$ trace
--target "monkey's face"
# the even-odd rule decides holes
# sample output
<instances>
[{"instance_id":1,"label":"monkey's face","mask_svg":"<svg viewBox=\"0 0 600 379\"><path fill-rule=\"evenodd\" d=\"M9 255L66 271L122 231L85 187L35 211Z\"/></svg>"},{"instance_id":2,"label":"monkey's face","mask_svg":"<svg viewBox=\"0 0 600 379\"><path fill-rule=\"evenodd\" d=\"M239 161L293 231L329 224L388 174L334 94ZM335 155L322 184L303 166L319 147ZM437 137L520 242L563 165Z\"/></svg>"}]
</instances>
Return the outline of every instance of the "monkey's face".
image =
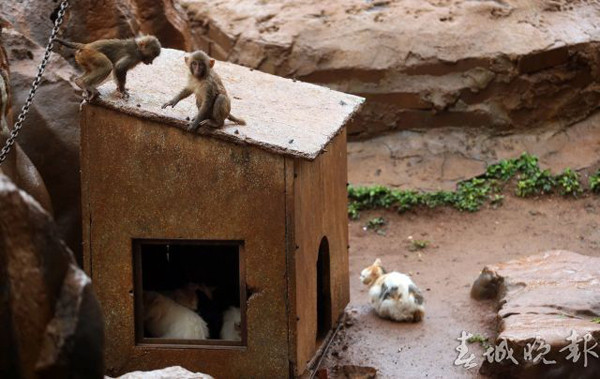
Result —
<instances>
[{"instance_id":1,"label":"monkey's face","mask_svg":"<svg viewBox=\"0 0 600 379\"><path fill-rule=\"evenodd\" d=\"M156 37L152 36L144 36L136 39L141 55L141 59L143 63L148 65L153 63L153 60L160 55L161 50L161 46L159 41Z\"/></svg>"},{"instance_id":2,"label":"monkey's face","mask_svg":"<svg viewBox=\"0 0 600 379\"><path fill-rule=\"evenodd\" d=\"M204 79L208 74L210 69L214 66L215 60L210 58L207 54L202 51L197 51L185 57L185 61L189 68L192 75L198 79Z\"/></svg>"},{"instance_id":3,"label":"monkey's face","mask_svg":"<svg viewBox=\"0 0 600 379\"><path fill-rule=\"evenodd\" d=\"M154 58L149 57L145 57L142 61L144 64L149 65L153 63Z\"/></svg>"},{"instance_id":4,"label":"monkey's face","mask_svg":"<svg viewBox=\"0 0 600 379\"><path fill-rule=\"evenodd\" d=\"M196 60L192 60L189 64L190 71L193 76L199 79L203 79L206 75L207 71L207 68L203 61Z\"/></svg>"}]
</instances>

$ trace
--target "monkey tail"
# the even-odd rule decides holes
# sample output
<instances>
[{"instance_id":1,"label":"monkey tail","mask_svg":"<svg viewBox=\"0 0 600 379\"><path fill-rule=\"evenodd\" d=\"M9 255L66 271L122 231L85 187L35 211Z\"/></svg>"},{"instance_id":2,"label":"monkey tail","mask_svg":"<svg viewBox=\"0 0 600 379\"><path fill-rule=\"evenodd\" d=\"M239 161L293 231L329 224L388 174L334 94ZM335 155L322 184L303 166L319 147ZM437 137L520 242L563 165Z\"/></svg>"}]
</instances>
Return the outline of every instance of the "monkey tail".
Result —
<instances>
[{"instance_id":1,"label":"monkey tail","mask_svg":"<svg viewBox=\"0 0 600 379\"><path fill-rule=\"evenodd\" d=\"M245 120L238 118L230 114L227 118L231 121L232 121L239 125L246 125L246 124Z\"/></svg>"},{"instance_id":2,"label":"monkey tail","mask_svg":"<svg viewBox=\"0 0 600 379\"><path fill-rule=\"evenodd\" d=\"M85 45L80 43L75 42L65 41L57 38L54 40L64 46L74 49L79 49L83 47Z\"/></svg>"}]
</instances>

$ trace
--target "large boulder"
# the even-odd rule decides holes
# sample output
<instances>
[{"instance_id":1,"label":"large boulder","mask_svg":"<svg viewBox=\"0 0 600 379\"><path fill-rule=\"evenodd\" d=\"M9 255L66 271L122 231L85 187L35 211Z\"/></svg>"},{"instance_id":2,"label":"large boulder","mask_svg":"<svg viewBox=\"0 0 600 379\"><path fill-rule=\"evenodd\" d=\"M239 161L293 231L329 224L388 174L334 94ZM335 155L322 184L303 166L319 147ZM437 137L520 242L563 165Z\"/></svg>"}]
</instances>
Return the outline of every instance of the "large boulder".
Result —
<instances>
[{"instance_id":1,"label":"large boulder","mask_svg":"<svg viewBox=\"0 0 600 379\"><path fill-rule=\"evenodd\" d=\"M15 143L10 153L0 168L0 173L4 173L18 186L30 194L50 213L52 213L52 206L50 198L44 182L37 169L18 143ZM2 29L8 25L0 18L0 148L4 146L9 136L13 126L12 105L13 100L10 85L10 73L7 53L3 46L3 40Z\"/></svg>"},{"instance_id":2,"label":"large boulder","mask_svg":"<svg viewBox=\"0 0 600 379\"><path fill-rule=\"evenodd\" d=\"M62 28L61 36L65 39L86 42L107 38L129 38L140 33L153 34L157 36L166 47L183 49L189 45L191 38L187 21L178 9L178 5L171 0L154 1L146 0L105 0L100 3L92 0L83 0L79 1L71 1ZM0 5L0 15L7 19L17 30L36 43L42 45L46 44L61 1L32 2L28 1L2 1Z\"/></svg>"},{"instance_id":3,"label":"large boulder","mask_svg":"<svg viewBox=\"0 0 600 379\"><path fill-rule=\"evenodd\" d=\"M584 118L600 104L598 46L600 31L596 26L600 5L593 2L575 2L563 6L557 1L516 0L496 1L440 1L430 0L325 2L316 0L285 1L227 0L216 3L209 0L178 0L187 14L193 29L193 45L209 51L213 56L278 75L308 81L366 97L367 102L349 129L350 136L366 136L393 129L423 129L440 126L507 129L531 128L552 123L568 124Z\"/></svg>"},{"instance_id":4,"label":"large boulder","mask_svg":"<svg viewBox=\"0 0 600 379\"><path fill-rule=\"evenodd\" d=\"M597 378L600 371L600 288L600 258L586 256L566 251L551 251L537 255L485 267L473 286L471 294L476 299L497 299L499 304L498 317L498 335L495 341L496 353L505 340L507 349L513 349L514 362L509 359L499 360L501 354L490 360L486 359L481 369L481 373L503 378L570 378L587 379ZM569 337L576 343L579 355L576 361L570 356L571 351ZM589 350L587 357L583 356L586 346ZM536 360L538 355L544 352L548 353ZM587 334L590 341L583 341ZM527 352L532 354L527 360Z\"/></svg>"},{"instance_id":5,"label":"large boulder","mask_svg":"<svg viewBox=\"0 0 600 379\"><path fill-rule=\"evenodd\" d=\"M79 110L80 96L74 91L75 87L70 81L76 71L60 56L53 54L28 114L18 140L20 145L40 172L51 198L56 223L63 238L72 249L79 255L81 248L80 184L79 169ZM43 48L14 29L5 29L3 33L3 43L7 53L11 69L10 83L13 95L13 113L18 114L28 94L44 52Z\"/></svg>"},{"instance_id":6,"label":"large boulder","mask_svg":"<svg viewBox=\"0 0 600 379\"><path fill-rule=\"evenodd\" d=\"M81 254L80 188L79 167L79 104L81 100L80 92L73 83L77 70L57 54L53 54L19 139L22 149L16 145L13 159L18 159L22 166L37 167L41 174L33 177L38 180L34 184L46 182L47 186L46 200L40 195L33 193L28 181L19 181L15 175L10 175L20 187L31 193L49 210L54 209L54 216L61 235L80 260ZM101 3L89 1L72 1L61 29L61 38L86 42L104 38L128 38L141 33L156 34L164 46L185 49L191 45L191 34L187 21L172 0L157 1L140 0L134 1L112 0ZM4 32L4 43L12 70L10 81L13 94L12 104L15 115L19 111L27 96L50 33L60 2L29 2L1 1L0 6L0 20L4 19L2 25L9 26ZM54 48L68 60L73 57L73 50L64 48ZM26 172L36 173L35 168Z\"/></svg>"},{"instance_id":7,"label":"large boulder","mask_svg":"<svg viewBox=\"0 0 600 379\"><path fill-rule=\"evenodd\" d=\"M103 322L100 307L92 290L91 281L82 270L78 268L71 252L61 240L51 218L33 198L19 189L5 176L0 174L0 341L0 378L102 378L104 369L103 360Z\"/></svg>"}]
</instances>

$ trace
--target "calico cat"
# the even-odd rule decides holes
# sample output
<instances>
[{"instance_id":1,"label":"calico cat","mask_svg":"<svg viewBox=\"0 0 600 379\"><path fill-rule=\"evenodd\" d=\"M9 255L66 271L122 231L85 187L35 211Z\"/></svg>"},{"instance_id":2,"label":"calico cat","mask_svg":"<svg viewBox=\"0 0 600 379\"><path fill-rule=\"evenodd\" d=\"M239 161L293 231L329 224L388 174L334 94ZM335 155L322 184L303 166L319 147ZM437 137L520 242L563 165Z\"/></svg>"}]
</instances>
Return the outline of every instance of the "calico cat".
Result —
<instances>
[{"instance_id":1,"label":"calico cat","mask_svg":"<svg viewBox=\"0 0 600 379\"><path fill-rule=\"evenodd\" d=\"M241 341L241 315L240 308L231 306L223 313L223 322L222 327L220 333L220 337L222 340L226 340Z\"/></svg>"},{"instance_id":2,"label":"calico cat","mask_svg":"<svg viewBox=\"0 0 600 379\"><path fill-rule=\"evenodd\" d=\"M397 272L393 272L387 273L381 264L381 260L378 257L372 265L362 270L360 277L361 282L369 287L369 291L370 301L376 312L380 317L390 319L396 321L407 321L418 322L422 320L424 316L424 299L419 289L407 275Z\"/></svg>"},{"instance_id":3,"label":"calico cat","mask_svg":"<svg viewBox=\"0 0 600 379\"><path fill-rule=\"evenodd\" d=\"M199 315L192 310L157 292L149 291L144 291L143 296L143 311L144 327L151 337L159 338L203 340L209 338L209 332L207 324Z\"/></svg>"}]
</instances>

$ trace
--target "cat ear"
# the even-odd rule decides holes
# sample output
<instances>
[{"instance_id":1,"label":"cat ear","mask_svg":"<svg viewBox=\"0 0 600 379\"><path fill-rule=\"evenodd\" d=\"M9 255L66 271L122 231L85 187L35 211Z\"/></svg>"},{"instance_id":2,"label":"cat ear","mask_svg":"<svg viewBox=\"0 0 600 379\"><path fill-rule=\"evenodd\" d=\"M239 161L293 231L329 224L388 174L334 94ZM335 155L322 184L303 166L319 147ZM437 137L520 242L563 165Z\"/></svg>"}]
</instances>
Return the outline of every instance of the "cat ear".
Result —
<instances>
[{"instance_id":1,"label":"cat ear","mask_svg":"<svg viewBox=\"0 0 600 379\"><path fill-rule=\"evenodd\" d=\"M209 61L209 65L212 69L213 65L214 67L215 61L214 59L210 59Z\"/></svg>"},{"instance_id":2,"label":"cat ear","mask_svg":"<svg viewBox=\"0 0 600 379\"><path fill-rule=\"evenodd\" d=\"M373 265L377 266L381 266L382 262L381 262L380 258L376 258L376 260L375 260Z\"/></svg>"}]
</instances>

